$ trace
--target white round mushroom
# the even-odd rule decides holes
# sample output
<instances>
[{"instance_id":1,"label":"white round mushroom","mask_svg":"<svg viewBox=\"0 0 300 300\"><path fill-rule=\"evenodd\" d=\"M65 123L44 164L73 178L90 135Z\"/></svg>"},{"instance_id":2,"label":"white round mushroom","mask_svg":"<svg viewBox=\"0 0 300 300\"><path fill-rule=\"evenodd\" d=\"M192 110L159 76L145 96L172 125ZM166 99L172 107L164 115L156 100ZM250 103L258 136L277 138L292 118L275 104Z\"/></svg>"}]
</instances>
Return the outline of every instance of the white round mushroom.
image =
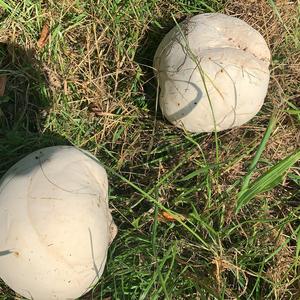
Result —
<instances>
[{"instance_id":1,"label":"white round mushroom","mask_svg":"<svg viewBox=\"0 0 300 300\"><path fill-rule=\"evenodd\" d=\"M270 51L264 39L259 32L240 19L222 14L216 13L209 13L195 16L174 27L163 39L156 52L154 59L154 66L160 88L160 96L159 100L161 109L166 118L175 125L191 132L206 132L219 131L242 125L256 115L262 106L267 92L269 77Z\"/></svg>"},{"instance_id":2,"label":"white round mushroom","mask_svg":"<svg viewBox=\"0 0 300 300\"><path fill-rule=\"evenodd\" d=\"M106 261L108 248L116 234L116 227L113 222L108 206L108 183L106 171L92 155L87 152L68 146L58 146L41 149L27 156L14 165L4 176L0 183L0 276L9 287L19 294L26 298L42 300L55 299L75 299L88 291L102 274Z\"/></svg>"}]
</instances>

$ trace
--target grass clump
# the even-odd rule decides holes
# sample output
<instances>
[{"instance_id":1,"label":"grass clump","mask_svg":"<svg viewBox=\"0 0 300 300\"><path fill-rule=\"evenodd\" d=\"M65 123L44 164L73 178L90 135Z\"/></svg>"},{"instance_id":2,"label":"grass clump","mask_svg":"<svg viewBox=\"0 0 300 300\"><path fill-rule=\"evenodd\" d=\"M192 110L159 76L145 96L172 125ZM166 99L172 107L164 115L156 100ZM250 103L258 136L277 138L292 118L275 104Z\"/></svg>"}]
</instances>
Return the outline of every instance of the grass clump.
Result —
<instances>
[{"instance_id":1,"label":"grass clump","mask_svg":"<svg viewBox=\"0 0 300 300\"><path fill-rule=\"evenodd\" d=\"M4 174L10 166L22 157L40 147L59 144L72 144L92 151L108 169L110 178L110 203L119 230L118 237L111 246L105 273L94 289L82 299L294 299L300 298L299 252L300 247L299 196L300 170L296 162L299 158L299 83L300 77L299 4L288 1L203 1L161 0L101 1L11 1L0 1L0 75L8 78L4 96L0 98L0 175ZM178 21L198 13L214 11L223 12L240 17L261 32L269 44L272 54L271 79L268 96L261 112L250 122L240 127L218 134L219 156L216 162L214 134L187 134L167 123L156 109L156 85L153 78L152 61L155 50L166 32L176 24L173 17ZM43 48L36 47L40 32L46 23L50 29L49 37ZM15 295L1 283L0 299L12 299Z\"/></svg>"}]
</instances>

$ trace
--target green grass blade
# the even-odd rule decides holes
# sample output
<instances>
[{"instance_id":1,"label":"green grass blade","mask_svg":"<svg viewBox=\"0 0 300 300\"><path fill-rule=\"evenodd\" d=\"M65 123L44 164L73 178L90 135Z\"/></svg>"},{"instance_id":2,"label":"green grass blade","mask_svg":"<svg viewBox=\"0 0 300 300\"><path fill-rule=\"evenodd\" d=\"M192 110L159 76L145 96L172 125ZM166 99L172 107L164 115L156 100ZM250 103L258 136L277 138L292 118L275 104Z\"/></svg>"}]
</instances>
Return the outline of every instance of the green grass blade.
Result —
<instances>
[{"instance_id":1,"label":"green grass blade","mask_svg":"<svg viewBox=\"0 0 300 300\"><path fill-rule=\"evenodd\" d=\"M278 163L274 166L268 171L253 182L249 188L238 196L238 200L237 204L236 213L245 205L258 194L266 191L276 186L282 178L286 171L294 165L300 158L300 149Z\"/></svg>"},{"instance_id":2,"label":"green grass blade","mask_svg":"<svg viewBox=\"0 0 300 300\"><path fill-rule=\"evenodd\" d=\"M251 177L252 174L263 152L276 124L276 119L275 114L273 114L269 122L267 129L261 142L258 148L256 153L243 182L240 193L241 194L248 188Z\"/></svg>"},{"instance_id":3,"label":"green grass blade","mask_svg":"<svg viewBox=\"0 0 300 300\"><path fill-rule=\"evenodd\" d=\"M297 238L296 253L296 258L297 262L299 260L300 248L300 226L298 229Z\"/></svg>"},{"instance_id":4,"label":"green grass blade","mask_svg":"<svg viewBox=\"0 0 300 300\"><path fill-rule=\"evenodd\" d=\"M152 280L151 280L141 296L140 295L139 300L147 299L147 296L150 292L155 282L160 275L163 268L167 261L169 260L173 261L174 254L174 249L172 245L166 252L164 256L160 261L157 270L153 273L153 277Z\"/></svg>"},{"instance_id":5,"label":"green grass blade","mask_svg":"<svg viewBox=\"0 0 300 300\"><path fill-rule=\"evenodd\" d=\"M12 8L4 1L0 0L0 7L1 7L6 10L12 11Z\"/></svg>"}]
</instances>

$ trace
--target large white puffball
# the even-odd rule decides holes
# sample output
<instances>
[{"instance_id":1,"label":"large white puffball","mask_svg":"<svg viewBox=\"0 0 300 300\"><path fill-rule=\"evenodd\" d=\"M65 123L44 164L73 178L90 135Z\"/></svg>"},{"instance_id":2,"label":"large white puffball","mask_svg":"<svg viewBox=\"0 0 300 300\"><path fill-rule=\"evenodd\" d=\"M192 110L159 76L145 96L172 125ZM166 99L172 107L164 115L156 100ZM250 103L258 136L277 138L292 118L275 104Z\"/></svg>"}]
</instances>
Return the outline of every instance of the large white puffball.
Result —
<instances>
[{"instance_id":1,"label":"large white puffball","mask_svg":"<svg viewBox=\"0 0 300 300\"><path fill-rule=\"evenodd\" d=\"M262 106L266 95L269 81L270 52L264 39L259 32L240 19L222 14L216 13L209 13L195 16L174 27L163 39L156 52L154 59L154 66L160 88L160 107L165 117L175 125L191 132L206 132L219 131L242 125L256 115Z\"/></svg>"},{"instance_id":2,"label":"large white puffball","mask_svg":"<svg viewBox=\"0 0 300 300\"><path fill-rule=\"evenodd\" d=\"M93 156L74 147L66 146L58 146L41 149L27 156L14 165L4 176L0 184L0 276L9 287L19 294L26 298L42 300L55 299L74 299L87 292L102 274L106 260L108 248L116 233L116 228L113 222L108 206L108 183L106 171Z\"/></svg>"}]
</instances>

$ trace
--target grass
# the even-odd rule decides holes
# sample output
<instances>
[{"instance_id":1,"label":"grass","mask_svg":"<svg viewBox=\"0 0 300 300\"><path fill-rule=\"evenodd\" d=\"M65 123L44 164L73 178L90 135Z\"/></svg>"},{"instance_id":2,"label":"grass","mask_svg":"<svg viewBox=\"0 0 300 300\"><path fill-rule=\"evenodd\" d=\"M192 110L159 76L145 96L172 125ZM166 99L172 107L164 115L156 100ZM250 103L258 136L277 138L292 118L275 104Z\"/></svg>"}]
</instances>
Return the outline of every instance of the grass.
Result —
<instances>
[{"instance_id":1,"label":"grass","mask_svg":"<svg viewBox=\"0 0 300 300\"><path fill-rule=\"evenodd\" d=\"M72 144L83 148L96 155L108 171L110 180L110 205L120 232L110 249L105 272L96 286L84 299L300 299L299 255L300 251L299 161L300 81L300 52L299 1L248 1L184 0L76 1L0 1L0 74L8 77L4 96L0 97L0 176L22 157L36 149L46 146L61 144ZM152 61L158 43L175 22L198 13L218 11L237 16L247 21L264 35L272 51L271 80L267 99L260 113L249 124L217 134L218 156L216 161L216 143L214 134L188 134L170 125L157 109L156 85L153 78ZM48 24L51 30L47 43L41 48L36 47L43 24ZM14 299L14 294L1 282L0 299Z\"/></svg>"}]
</instances>

